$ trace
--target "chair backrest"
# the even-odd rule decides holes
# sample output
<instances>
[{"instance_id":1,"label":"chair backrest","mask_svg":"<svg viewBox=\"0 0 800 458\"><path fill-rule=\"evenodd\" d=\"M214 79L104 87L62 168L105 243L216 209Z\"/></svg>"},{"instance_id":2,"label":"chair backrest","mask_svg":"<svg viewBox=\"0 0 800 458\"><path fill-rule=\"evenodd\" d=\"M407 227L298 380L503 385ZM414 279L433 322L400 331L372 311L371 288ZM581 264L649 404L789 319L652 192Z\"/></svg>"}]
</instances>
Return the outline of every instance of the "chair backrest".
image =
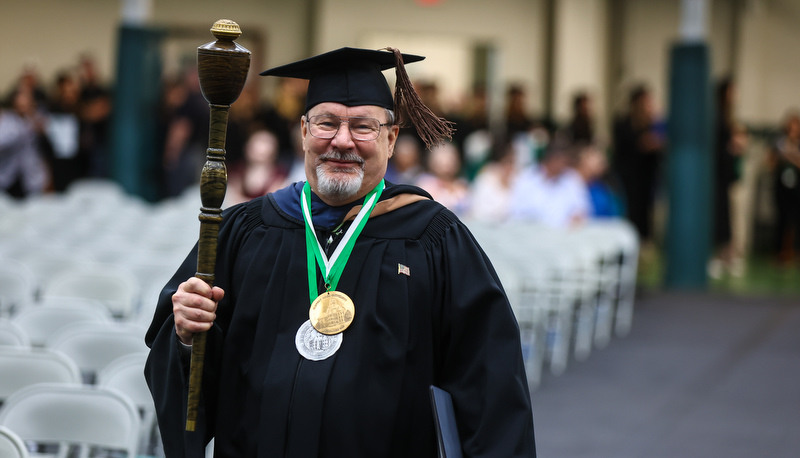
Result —
<instances>
[{"instance_id":1,"label":"chair backrest","mask_svg":"<svg viewBox=\"0 0 800 458\"><path fill-rule=\"evenodd\" d=\"M16 311L26 306L34 301L37 287L35 276L26 266L18 261L3 257L0 261L0 316L11 315Z\"/></svg>"},{"instance_id":2,"label":"chair backrest","mask_svg":"<svg viewBox=\"0 0 800 458\"><path fill-rule=\"evenodd\" d=\"M54 296L83 298L98 301L106 305L115 317L126 318L133 313L138 302L140 292L138 283L133 274L126 269L112 265L93 264L78 270L62 272L53 278L44 288L44 297Z\"/></svg>"},{"instance_id":3,"label":"chair backrest","mask_svg":"<svg viewBox=\"0 0 800 458\"><path fill-rule=\"evenodd\" d=\"M144 375L145 364L148 356L147 352L140 352L122 356L111 362L98 373L97 385L101 387L107 387L115 389L128 396L138 407L144 411L154 411L155 407L153 401L152 396L147 385Z\"/></svg>"},{"instance_id":4,"label":"chair backrest","mask_svg":"<svg viewBox=\"0 0 800 458\"><path fill-rule=\"evenodd\" d=\"M7 458L29 458L29 453L24 443L20 437L10 429L0 425L0 457Z\"/></svg>"},{"instance_id":5,"label":"chair backrest","mask_svg":"<svg viewBox=\"0 0 800 458\"><path fill-rule=\"evenodd\" d=\"M129 398L113 389L76 385L54 384L36 384L15 392L0 409L0 425L13 427L15 432L24 440L38 443L64 443L78 445L82 448L81 454L86 457L89 447L125 451L128 457L135 457L140 427L140 420L138 412Z\"/></svg>"},{"instance_id":6,"label":"chair backrest","mask_svg":"<svg viewBox=\"0 0 800 458\"><path fill-rule=\"evenodd\" d=\"M12 321L26 332L30 339L31 345L36 346L44 346L46 340L60 329L75 323L110 323L112 319L111 312L101 304L88 300L84 301L73 298L63 298L61 302L54 300L57 298L50 298L49 304L40 306L31 306L26 308L14 317Z\"/></svg>"},{"instance_id":7,"label":"chair backrest","mask_svg":"<svg viewBox=\"0 0 800 458\"><path fill-rule=\"evenodd\" d=\"M12 321L6 318L0 318L0 347L4 346L27 347L31 345L30 339L26 332L22 328Z\"/></svg>"},{"instance_id":8,"label":"chair backrest","mask_svg":"<svg viewBox=\"0 0 800 458\"><path fill-rule=\"evenodd\" d=\"M62 353L48 349L42 349L18 347L0 347L0 388L0 402L20 389L37 383L50 382L80 384L81 380L79 369L75 363Z\"/></svg>"},{"instance_id":9,"label":"chair backrest","mask_svg":"<svg viewBox=\"0 0 800 458\"><path fill-rule=\"evenodd\" d=\"M54 242L31 247L28 251L20 255L20 261L32 271L35 277L37 285L37 293L41 296L45 287L55 278L62 273L81 269L91 262L91 258L84 252L78 253L73 249L68 249Z\"/></svg>"},{"instance_id":10,"label":"chair backrest","mask_svg":"<svg viewBox=\"0 0 800 458\"><path fill-rule=\"evenodd\" d=\"M46 340L60 329L75 323L110 323L112 319L111 312L101 304L97 303L92 304L91 301L81 302L73 298L66 298L61 305L56 304L27 307L14 317L12 321L27 333L33 346L43 347Z\"/></svg>"},{"instance_id":11,"label":"chair backrest","mask_svg":"<svg viewBox=\"0 0 800 458\"><path fill-rule=\"evenodd\" d=\"M157 434L157 421L155 413L155 405L144 375L144 369L148 354L143 352L123 356L113 361L98 373L97 386L114 389L129 397L139 410L141 415L141 435L138 449L140 454L152 455L154 450L158 445Z\"/></svg>"},{"instance_id":12,"label":"chair backrest","mask_svg":"<svg viewBox=\"0 0 800 458\"><path fill-rule=\"evenodd\" d=\"M45 343L45 347L61 351L74 361L83 374L85 383L93 381L97 373L117 358L128 354L149 352L144 342L144 331L141 327L124 323L112 322L110 323L78 323L67 326L54 333Z\"/></svg>"}]
</instances>

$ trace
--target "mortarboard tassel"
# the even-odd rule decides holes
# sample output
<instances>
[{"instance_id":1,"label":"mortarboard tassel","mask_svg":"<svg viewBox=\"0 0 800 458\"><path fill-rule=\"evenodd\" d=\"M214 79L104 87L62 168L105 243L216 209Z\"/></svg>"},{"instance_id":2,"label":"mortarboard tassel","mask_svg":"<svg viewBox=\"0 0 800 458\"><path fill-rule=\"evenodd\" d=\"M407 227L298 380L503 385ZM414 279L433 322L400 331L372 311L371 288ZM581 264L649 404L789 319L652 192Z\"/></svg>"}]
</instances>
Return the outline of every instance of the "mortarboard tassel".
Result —
<instances>
[{"instance_id":1,"label":"mortarboard tassel","mask_svg":"<svg viewBox=\"0 0 800 458\"><path fill-rule=\"evenodd\" d=\"M429 149L440 144L446 139L451 139L454 131L454 123L438 116L425 105L414 89L405 69L402 55L397 48L387 47L386 49L394 54L396 62L396 84L394 100L399 125L403 127L409 122L416 127L417 133Z\"/></svg>"}]
</instances>

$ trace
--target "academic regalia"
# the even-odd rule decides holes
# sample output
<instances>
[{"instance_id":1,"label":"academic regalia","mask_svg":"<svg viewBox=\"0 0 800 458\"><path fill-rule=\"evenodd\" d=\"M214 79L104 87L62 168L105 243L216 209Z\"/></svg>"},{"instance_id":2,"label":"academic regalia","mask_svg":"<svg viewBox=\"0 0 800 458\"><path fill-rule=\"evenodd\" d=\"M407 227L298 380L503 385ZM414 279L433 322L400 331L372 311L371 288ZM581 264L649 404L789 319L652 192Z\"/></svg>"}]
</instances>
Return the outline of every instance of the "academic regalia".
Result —
<instances>
[{"instance_id":1,"label":"academic regalia","mask_svg":"<svg viewBox=\"0 0 800 458\"><path fill-rule=\"evenodd\" d=\"M388 185L358 239L336 289L352 297L356 311L353 323L343 333L343 344L333 356L320 361L304 360L295 346L296 331L309 317L309 291L304 224L300 210L300 182L274 193L226 210L220 230L215 284L225 290L208 342L197 431L184 433L189 363L182 355L174 327L171 298L179 283L196 273L196 246L162 293L146 342L152 348L145 373L153 394L167 457L201 456L204 444L214 436L216 457L436 457L436 439L428 388L433 384L451 393L465 456L535 457L531 404L522 358L518 327L498 277L470 232L453 214L416 187ZM318 238L329 256L348 224L336 228L349 207L328 207L313 195L312 214ZM318 291L324 291L324 282L318 271Z\"/></svg>"}]
</instances>

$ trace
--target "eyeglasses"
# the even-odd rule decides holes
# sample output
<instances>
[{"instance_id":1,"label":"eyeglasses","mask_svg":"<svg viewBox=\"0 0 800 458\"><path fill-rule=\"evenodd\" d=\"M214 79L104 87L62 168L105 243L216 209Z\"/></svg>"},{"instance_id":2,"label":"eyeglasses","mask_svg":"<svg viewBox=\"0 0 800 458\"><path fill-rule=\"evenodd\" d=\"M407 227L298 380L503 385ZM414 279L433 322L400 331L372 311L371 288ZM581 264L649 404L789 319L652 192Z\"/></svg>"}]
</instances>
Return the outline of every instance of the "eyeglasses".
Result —
<instances>
[{"instance_id":1,"label":"eyeglasses","mask_svg":"<svg viewBox=\"0 0 800 458\"><path fill-rule=\"evenodd\" d=\"M341 123L348 123L349 130L351 135L354 140L363 141L371 141L377 139L380 133L381 127L389 124L387 123L381 123L378 119L367 117L341 117L333 115L318 115L306 118L309 124L309 132L313 137L323 139L331 139L335 137L339 130Z\"/></svg>"}]
</instances>

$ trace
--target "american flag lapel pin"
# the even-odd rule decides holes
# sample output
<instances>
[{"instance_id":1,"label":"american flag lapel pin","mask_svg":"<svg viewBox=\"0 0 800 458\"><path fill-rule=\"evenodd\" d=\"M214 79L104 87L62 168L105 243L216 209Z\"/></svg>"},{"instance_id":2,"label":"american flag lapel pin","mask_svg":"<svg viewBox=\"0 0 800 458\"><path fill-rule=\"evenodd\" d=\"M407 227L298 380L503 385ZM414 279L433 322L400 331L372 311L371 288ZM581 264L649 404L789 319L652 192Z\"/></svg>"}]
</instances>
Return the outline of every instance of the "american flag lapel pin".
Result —
<instances>
[{"instance_id":1,"label":"american flag lapel pin","mask_svg":"<svg viewBox=\"0 0 800 458\"><path fill-rule=\"evenodd\" d=\"M398 263L398 275L401 274L403 274L410 277L411 273L410 274L410 269L409 267L402 264Z\"/></svg>"}]
</instances>

